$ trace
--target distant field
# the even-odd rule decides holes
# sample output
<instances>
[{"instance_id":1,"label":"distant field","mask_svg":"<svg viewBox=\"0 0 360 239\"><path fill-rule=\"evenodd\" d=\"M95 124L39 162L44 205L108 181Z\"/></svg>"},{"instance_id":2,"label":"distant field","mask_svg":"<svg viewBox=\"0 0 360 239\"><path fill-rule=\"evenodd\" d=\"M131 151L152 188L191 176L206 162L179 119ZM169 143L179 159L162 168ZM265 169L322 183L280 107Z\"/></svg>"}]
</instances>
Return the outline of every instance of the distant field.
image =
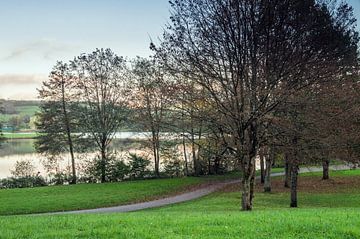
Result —
<instances>
[{"instance_id":1,"label":"distant field","mask_svg":"<svg viewBox=\"0 0 360 239\"><path fill-rule=\"evenodd\" d=\"M35 128L34 122L35 120L35 115L39 110L39 108L40 102L32 101L10 101L3 103L2 106L5 110L5 112L15 112L13 113L0 113L0 122L7 126L13 127L14 123L10 122L11 118L15 117L19 118L21 123L16 125L16 130L20 131L29 130L34 130ZM23 120L27 118L30 122ZM7 130L9 131L12 130L8 128ZM26 118L24 117L27 116Z\"/></svg>"},{"instance_id":2,"label":"distant field","mask_svg":"<svg viewBox=\"0 0 360 239\"><path fill-rule=\"evenodd\" d=\"M326 238L336 239L341 238L360 238L360 170L353 171L331 172L333 178L328 181L322 181L319 176L307 174L306 177L300 176L299 201L299 209L289 209L289 190L283 188L281 178L274 179L274 193L262 193L259 184L255 198L255 207L253 212L240 212L240 193L236 187L230 187L222 191L197 200L157 209L152 209L138 212L118 214L65 215L49 216L18 216L0 217L0 238L124 238L139 239L148 238L152 239L163 238L215 239L222 238L285 238L297 238L301 239Z\"/></svg>"},{"instance_id":3,"label":"distant field","mask_svg":"<svg viewBox=\"0 0 360 239\"><path fill-rule=\"evenodd\" d=\"M31 106L16 106L14 107L17 112L16 114L0 114L0 119L3 120L7 120L14 116L23 116L27 115L31 117L32 117L36 114L35 113L39 111L39 106L37 105L33 105Z\"/></svg>"},{"instance_id":4,"label":"distant field","mask_svg":"<svg viewBox=\"0 0 360 239\"><path fill-rule=\"evenodd\" d=\"M32 139L38 136L38 134L36 133L3 133L4 137L4 138L9 139Z\"/></svg>"}]
</instances>

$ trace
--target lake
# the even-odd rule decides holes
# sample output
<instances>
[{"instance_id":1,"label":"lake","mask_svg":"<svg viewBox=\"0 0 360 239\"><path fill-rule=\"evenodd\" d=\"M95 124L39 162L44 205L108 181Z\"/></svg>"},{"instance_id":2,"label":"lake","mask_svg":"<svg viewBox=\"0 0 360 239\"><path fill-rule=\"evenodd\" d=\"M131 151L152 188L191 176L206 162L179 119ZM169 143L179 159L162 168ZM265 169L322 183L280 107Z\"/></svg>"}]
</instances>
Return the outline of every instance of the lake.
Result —
<instances>
[{"instance_id":1,"label":"lake","mask_svg":"<svg viewBox=\"0 0 360 239\"><path fill-rule=\"evenodd\" d=\"M45 175L45 171L41 162L41 161L47 159L41 155L36 153L34 146L35 139L12 139L4 142L0 148L0 179L5 178L11 176L10 170L14 168L16 161L27 160L31 161L39 172L43 175ZM143 145L142 141L146 140L146 133L122 132L116 134L116 139L114 139L112 143L111 148L119 152L139 150ZM70 165L69 156L68 158L66 154L66 159L63 163L66 165ZM93 154L90 158L94 156Z\"/></svg>"}]
</instances>

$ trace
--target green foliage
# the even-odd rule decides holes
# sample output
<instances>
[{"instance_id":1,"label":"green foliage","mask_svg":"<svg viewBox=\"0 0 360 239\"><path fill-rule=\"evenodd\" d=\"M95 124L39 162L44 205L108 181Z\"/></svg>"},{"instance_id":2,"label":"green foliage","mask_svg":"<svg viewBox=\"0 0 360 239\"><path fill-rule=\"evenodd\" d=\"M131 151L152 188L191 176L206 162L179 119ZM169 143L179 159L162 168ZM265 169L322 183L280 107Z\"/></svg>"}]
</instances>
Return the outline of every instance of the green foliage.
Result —
<instances>
[{"instance_id":1,"label":"green foliage","mask_svg":"<svg viewBox=\"0 0 360 239\"><path fill-rule=\"evenodd\" d=\"M120 160L113 160L109 166L108 165L108 169L110 172L109 176L109 181L112 182L116 182L124 180L129 174L130 172L130 166L125 163L124 161Z\"/></svg>"},{"instance_id":2,"label":"green foliage","mask_svg":"<svg viewBox=\"0 0 360 239\"><path fill-rule=\"evenodd\" d=\"M63 172L58 172L52 175L49 183L51 185L63 185L71 182L72 181L72 177L69 173Z\"/></svg>"},{"instance_id":3,"label":"green foliage","mask_svg":"<svg viewBox=\"0 0 360 239\"><path fill-rule=\"evenodd\" d=\"M168 160L164 162L164 172L166 176L171 177L179 177L184 175L184 162L178 159L173 159L175 160Z\"/></svg>"},{"instance_id":4,"label":"green foliage","mask_svg":"<svg viewBox=\"0 0 360 239\"><path fill-rule=\"evenodd\" d=\"M125 163L122 159L118 159L116 154L110 154L106 156L105 178L107 182L116 182L123 181L130 173L130 166ZM102 159L98 157L85 163L84 174L80 179L81 181L88 182L100 182L102 174Z\"/></svg>"},{"instance_id":5,"label":"green foliage","mask_svg":"<svg viewBox=\"0 0 360 239\"><path fill-rule=\"evenodd\" d=\"M14 177L12 177L4 179L0 179L0 189L6 189L23 188L42 187L48 185L45 179L42 177L38 175L34 176Z\"/></svg>"},{"instance_id":6,"label":"green foliage","mask_svg":"<svg viewBox=\"0 0 360 239\"><path fill-rule=\"evenodd\" d=\"M151 173L148 169L149 164L150 166L150 161L147 159L143 157L139 156L135 154L130 154L129 157L130 173L130 177L133 179L142 179L147 177L151 177Z\"/></svg>"},{"instance_id":7,"label":"green foliage","mask_svg":"<svg viewBox=\"0 0 360 239\"><path fill-rule=\"evenodd\" d=\"M6 129L11 130L9 129L15 130L34 129L35 114L39 109L40 102L36 101L15 101L9 100L11 101L5 100L7 101L3 101L3 112L0 112L0 120L6 128ZM16 129L14 129L10 126L15 123Z\"/></svg>"}]
</instances>

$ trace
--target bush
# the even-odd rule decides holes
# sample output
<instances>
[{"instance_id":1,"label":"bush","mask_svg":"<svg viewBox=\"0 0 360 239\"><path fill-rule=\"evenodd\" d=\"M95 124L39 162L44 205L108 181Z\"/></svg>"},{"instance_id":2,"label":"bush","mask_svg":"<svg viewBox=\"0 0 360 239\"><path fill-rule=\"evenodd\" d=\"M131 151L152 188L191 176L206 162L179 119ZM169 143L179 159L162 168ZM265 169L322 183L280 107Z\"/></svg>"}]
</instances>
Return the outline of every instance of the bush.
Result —
<instances>
[{"instance_id":1,"label":"bush","mask_svg":"<svg viewBox=\"0 0 360 239\"><path fill-rule=\"evenodd\" d=\"M183 162L177 159L175 160L169 160L164 162L164 172L166 176L171 177L178 177L183 176L184 167Z\"/></svg>"},{"instance_id":2,"label":"bush","mask_svg":"<svg viewBox=\"0 0 360 239\"><path fill-rule=\"evenodd\" d=\"M72 176L64 172L59 172L54 174L48 175L51 177L50 184L53 185L62 185L70 183L72 180Z\"/></svg>"},{"instance_id":3,"label":"bush","mask_svg":"<svg viewBox=\"0 0 360 239\"><path fill-rule=\"evenodd\" d=\"M32 162L31 162L27 160L24 160L20 161L16 161L15 167L14 170L11 170L11 174L16 178L30 178L34 176L35 174L35 167Z\"/></svg>"},{"instance_id":4,"label":"bush","mask_svg":"<svg viewBox=\"0 0 360 239\"><path fill-rule=\"evenodd\" d=\"M130 166L125 163L124 161L120 160L113 160L109 166L109 174L108 176L110 181L115 182L124 180L129 174L130 172Z\"/></svg>"},{"instance_id":5,"label":"bush","mask_svg":"<svg viewBox=\"0 0 360 239\"><path fill-rule=\"evenodd\" d=\"M4 189L19 188L39 187L46 186L48 185L44 178L40 176L29 176L27 177L12 177L0 180L0 188Z\"/></svg>"},{"instance_id":6,"label":"bush","mask_svg":"<svg viewBox=\"0 0 360 239\"><path fill-rule=\"evenodd\" d=\"M129 155L130 175L132 179L140 179L147 178L152 176L150 171L147 169L150 164L150 161L147 159L143 157L139 156L135 154L131 154Z\"/></svg>"},{"instance_id":7,"label":"bush","mask_svg":"<svg viewBox=\"0 0 360 239\"><path fill-rule=\"evenodd\" d=\"M127 177L129 176L130 170L130 166L126 164L123 160L117 158L115 154L111 154L113 155L109 155L106 164L106 181L111 182L118 182L123 180ZM94 159L89 161L84 165L83 175L84 174L80 179L80 181L91 183L100 182L101 180L101 159L97 158Z\"/></svg>"}]
</instances>

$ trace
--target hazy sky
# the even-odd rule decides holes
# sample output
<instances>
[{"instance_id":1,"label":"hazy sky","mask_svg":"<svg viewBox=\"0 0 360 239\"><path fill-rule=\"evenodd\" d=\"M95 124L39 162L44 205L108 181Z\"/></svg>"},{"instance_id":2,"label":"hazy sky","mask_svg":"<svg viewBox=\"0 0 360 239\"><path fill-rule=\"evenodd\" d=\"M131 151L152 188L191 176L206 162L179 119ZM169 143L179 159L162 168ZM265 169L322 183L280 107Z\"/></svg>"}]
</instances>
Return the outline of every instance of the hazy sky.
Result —
<instances>
[{"instance_id":1,"label":"hazy sky","mask_svg":"<svg viewBox=\"0 0 360 239\"><path fill-rule=\"evenodd\" d=\"M161 35L164 26L169 20L169 7L168 0L0 0L0 29L1 33L0 42L0 98L23 99L36 99L36 90L44 80L57 60L67 61L80 54L90 52L97 48L110 48L119 55L131 57L139 56L147 56L151 54L149 49L150 37L154 40ZM354 8L358 19L360 19L360 0L348 0Z\"/></svg>"}]
</instances>

